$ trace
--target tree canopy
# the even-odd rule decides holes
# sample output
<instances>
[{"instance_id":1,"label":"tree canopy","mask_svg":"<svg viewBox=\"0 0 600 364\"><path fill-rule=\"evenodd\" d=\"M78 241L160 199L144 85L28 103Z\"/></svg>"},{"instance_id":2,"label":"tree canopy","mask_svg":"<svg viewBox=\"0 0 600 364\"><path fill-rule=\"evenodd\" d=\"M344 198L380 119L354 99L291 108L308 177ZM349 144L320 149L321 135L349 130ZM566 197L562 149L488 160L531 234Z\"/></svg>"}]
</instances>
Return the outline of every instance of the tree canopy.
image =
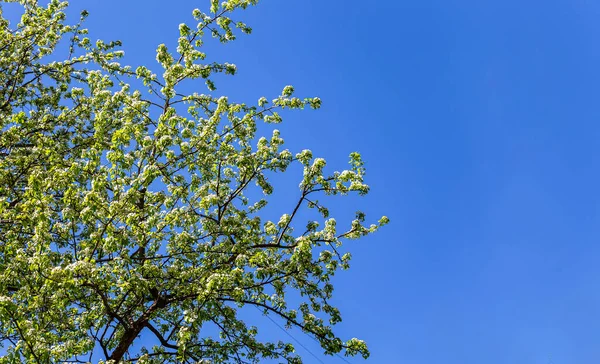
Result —
<instances>
[{"instance_id":1,"label":"tree canopy","mask_svg":"<svg viewBox=\"0 0 600 364\"><path fill-rule=\"evenodd\" d=\"M157 71L147 65L134 68L116 62L124 55L119 42L91 41L84 26L85 10L78 22L67 22L67 3L53 0L41 5L37 0L18 0L24 12L18 24L11 24L0 11L0 318L1 363L91 362L95 357L108 362L167 363L254 363L269 357L293 364L302 362L290 343L260 341L257 328L239 317L240 309L255 307L318 340L325 353L369 356L365 342L355 338L343 339L334 334L333 326L341 320L340 311L330 303L333 291L331 278L338 269L348 268L350 256L342 247L343 240L364 237L388 222L386 216L370 226L360 211L352 221L337 223L319 197L369 192L360 154L352 153L347 171L327 172L325 160L307 151L288 152L278 129L266 138L257 136L257 123L281 123L281 109L320 108L320 98L298 98L289 85L274 99L260 98L256 104L237 103L226 97L212 96L215 73L236 74L235 64L206 62L203 45L206 35L227 43L252 30L237 18L237 11L256 4L257 0L210 1L210 11L192 10L196 24L180 24L176 50L160 44L156 50ZM276 221L269 221L262 214L273 192L272 179L295 163L303 167L294 204ZM193 80L206 82L193 93L186 93L182 83ZM149 346L140 341L141 334L151 336L158 344ZM314 219L298 219L311 209L320 214Z\"/></svg>"}]
</instances>

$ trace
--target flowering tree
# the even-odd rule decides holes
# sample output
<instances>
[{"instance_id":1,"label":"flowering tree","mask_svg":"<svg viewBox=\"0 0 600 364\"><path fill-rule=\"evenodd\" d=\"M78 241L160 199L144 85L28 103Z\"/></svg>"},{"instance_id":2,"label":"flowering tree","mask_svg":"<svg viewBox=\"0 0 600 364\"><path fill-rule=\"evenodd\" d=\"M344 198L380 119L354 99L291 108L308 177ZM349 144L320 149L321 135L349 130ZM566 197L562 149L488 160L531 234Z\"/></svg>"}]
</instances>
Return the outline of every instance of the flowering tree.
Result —
<instances>
[{"instance_id":1,"label":"flowering tree","mask_svg":"<svg viewBox=\"0 0 600 364\"><path fill-rule=\"evenodd\" d=\"M278 358L290 363L301 363L291 344L258 340L257 329L238 317L239 310L254 306L315 338L327 354L368 355L367 346L359 339L341 340L331 329L341 320L339 310L328 302L334 289L329 280L338 268L347 269L350 255L341 251L342 240L363 237L387 222L387 217L368 227L361 212L340 230L318 195L367 194L361 155L352 152L348 171L324 173L325 161L305 150L295 154L282 148L283 140L276 129L269 138L257 138L257 122L280 123L279 109L320 108L319 98L297 98L291 85L269 103L264 97L255 105L231 102L228 98L196 93L181 93L180 86L184 80L204 79L209 91L215 90L211 77L217 73L235 74L233 64L204 62L203 39L206 33L226 43L251 30L245 23L232 21L231 13L255 4L257 0L212 1L209 14L194 9L195 26L180 24L177 50L171 52L164 44L157 47L158 75L143 65L134 70L115 61L123 56L119 42L91 42L82 23L88 13L82 12L79 23L68 25L64 11L68 3L53 0L42 6L35 0L18 0L25 12L16 26L0 15L0 323L1 363L89 362L101 356L105 362L172 363L178 362L255 363L264 358ZM294 162L304 167L295 204L277 221L264 221L264 209L273 190L268 176L283 173ZM316 221L297 221L305 208L322 214ZM145 346L139 336L153 337L157 345ZM257 186L263 194L248 193Z\"/></svg>"}]
</instances>

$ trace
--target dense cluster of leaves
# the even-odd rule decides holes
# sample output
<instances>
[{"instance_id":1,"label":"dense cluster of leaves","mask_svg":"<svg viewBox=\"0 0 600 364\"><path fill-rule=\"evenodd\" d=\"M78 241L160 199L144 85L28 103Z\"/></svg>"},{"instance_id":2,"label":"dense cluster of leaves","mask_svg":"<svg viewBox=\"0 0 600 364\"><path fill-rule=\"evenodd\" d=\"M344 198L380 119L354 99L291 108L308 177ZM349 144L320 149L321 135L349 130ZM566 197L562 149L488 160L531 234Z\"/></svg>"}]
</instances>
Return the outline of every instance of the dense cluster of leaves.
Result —
<instances>
[{"instance_id":1,"label":"dense cluster of leaves","mask_svg":"<svg viewBox=\"0 0 600 364\"><path fill-rule=\"evenodd\" d=\"M251 33L248 25L231 20L231 12L255 4L257 0L211 1L210 13L193 10L196 26L182 25L175 53L160 44L156 58L162 70L156 74L146 67L132 68L118 64L120 42L91 42L82 23L87 14L83 11L80 23L68 25L65 20L66 3L53 0L41 6L36 0L20 0L24 13L19 23L13 26L0 15L0 342L3 347L0 363L89 362L101 356L106 362L162 363L167 362L253 363L263 358L279 358L291 363L301 363L290 343L260 341L256 329L237 317L239 309L254 306L317 339L326 353L369 356L365 343L357 339L342 341L331 329L341 319L338 309L328 303L334 289L329 281L338 268L348 268L349 254L340 253L341 241L367 235L388 221L384 216L377 225L366 226L362 212L341 232L317 195L367 194L361 155L352 153L350 169L325 175L325 161L305 150L296 154L282 148L283 140L276 129L270 138L256 136L258 122L281 123L280 109L320 108L319 98L298 99L289 85L271 102L262 97L256 106L231 102L228 98L195 93L182 95L178 88L184 80L203 79L210 92L215 87L211 77L217 73L235 74L235 65L224 63L204 63L203 38L206 33L225 43L234 40L237 32ZM260 214L273 190L267 175L284 171L295 162L304 167L296 204L277 221L264 221ZM317 208L324 221L297 222L300 209ZM159 344L148 347L134 341L142 335L151 335ZM247 191L257 185L265 196L253 199ZM202 329L212 324L217 336L206 335ZM289 293L294 291L300 299L291 307ZM69 53L59 58L59 49Z\"/></svg>"}]
</instances>

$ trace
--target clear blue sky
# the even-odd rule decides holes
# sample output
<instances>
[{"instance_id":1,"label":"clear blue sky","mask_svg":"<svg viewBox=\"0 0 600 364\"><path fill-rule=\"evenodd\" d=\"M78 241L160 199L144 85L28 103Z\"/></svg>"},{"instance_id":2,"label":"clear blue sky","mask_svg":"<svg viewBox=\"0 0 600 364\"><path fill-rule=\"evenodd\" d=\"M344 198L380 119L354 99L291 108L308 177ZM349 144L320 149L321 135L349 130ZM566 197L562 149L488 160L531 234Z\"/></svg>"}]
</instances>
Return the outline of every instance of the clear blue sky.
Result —
<instances>
[{"instance_id":1,"label":"clear blue sky","mask_svg":"<svg viewBox=\"0 0 600 364\"><path fill-rule=\"evenodd\" d=\"M374 219L386 213L393 222L371 238L347 244L354 257L352 269L337 277L336 301L345 319L337 331L344 337L358 336L368 341L373 355L368 363L429 364L590 364L600 362L600 244L600 142L600 46L600 3L589 0L522 1L442 0L305 0L285 1L265 0L257 7L241 15L254 29L254 33L226 46L211 47L209 57L238 64L239 75L218 82L219 90L239 101L254 102L260 96L274 97L286 84L293 84L300 95L322 97L323 109L290 114L280 128L290 150L309 148L335 168L343 168L351 150L364 153L372 194L335 205L342 216L347 209L362 208ZM173 44L180 21L187 20L193 7L207 8L208 1L161 1L92 0L72 3L77 7L87 6L92 37L123 40L129 64L153 63L157 43ZM295 334L313 353L319 351L309 338ZM344 363L340 358L319 356L324 363ZM304 349L298 348L308 363L317 362ZM280 336L278 329L267 322L264 329Z\"/></svg>"}]
</instances>

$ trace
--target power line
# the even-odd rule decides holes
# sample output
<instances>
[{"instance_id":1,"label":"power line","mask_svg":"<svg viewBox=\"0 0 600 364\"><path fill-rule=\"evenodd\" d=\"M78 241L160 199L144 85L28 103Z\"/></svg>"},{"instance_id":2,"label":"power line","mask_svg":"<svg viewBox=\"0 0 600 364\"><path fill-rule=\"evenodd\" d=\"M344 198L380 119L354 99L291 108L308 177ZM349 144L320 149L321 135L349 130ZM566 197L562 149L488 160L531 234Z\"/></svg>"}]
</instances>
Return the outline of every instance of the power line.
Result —
<instances>
[{"instance_id":1,"label":"power line","mask_svg":"<svg viewBox=\"0 0 600 364\"><path fill-rule=\"evenodd\" d=\"M352 364L348 361L338 353L335 353L336 356L340 359L346 363L350 364ZM315 342L319 343L319 341L313 337L309 335L309 337L311 337Z\"/></svg>"},{"instance_id":2,"label":"power line","mask_svg":"<svg viewBox=\"0 0 600 364\"><path fill-rule=\"evenodd\" d=\"M322 360L313 353L291 334L289 331L282 327L267 314L266 317L281 330L284 332L303 348L308 352L316 359L320 362L320 363L325 364ZM335 353L336 356L343 361L348 364L352 364L348 361L343 357L337 353ZM313 337L309 335L307 336L311 337L315 342L319 343L319 341ZM258 307L254 306L258 311L262 312Z\"/></svg>"},{"instance_id":3,"label":"power line","mask_svg":"<svg viewBox=\"0 0 600 364\"><path fill-rule=\"evenodd\" d=\"M313 353L299 341L293 336L286 329L282 327L268 315L265 315L268 319L280 329L284 332L309 353L318 361L323 364L325 364L320 358ZM257 308L259 307L254 306L256 309L260 311L261 310Z\"/></svg>"}]
</instances>

